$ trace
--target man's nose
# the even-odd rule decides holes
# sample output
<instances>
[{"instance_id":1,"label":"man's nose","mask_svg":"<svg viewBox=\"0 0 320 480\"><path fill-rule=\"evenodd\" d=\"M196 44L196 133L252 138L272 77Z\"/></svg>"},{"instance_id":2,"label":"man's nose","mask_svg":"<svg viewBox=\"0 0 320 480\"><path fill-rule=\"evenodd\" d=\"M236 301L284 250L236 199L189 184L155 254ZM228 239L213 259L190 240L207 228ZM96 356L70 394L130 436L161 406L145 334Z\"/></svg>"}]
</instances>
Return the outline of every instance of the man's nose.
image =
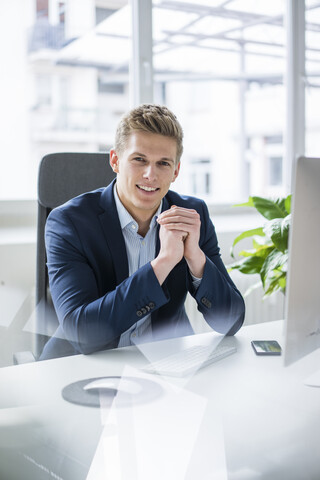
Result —
<instances>
[{"instance_id":1,"label":"man's nose","mask_svg":"<svg viewBox=\"0 0 320 480\"><path fill-rule=\"evenodd\" d=\"M154 180L156 177L156 166L150 164L148 165L147 165L144 171L144 178L146 178L150 180Z\"/></svg>"}]
</instances>

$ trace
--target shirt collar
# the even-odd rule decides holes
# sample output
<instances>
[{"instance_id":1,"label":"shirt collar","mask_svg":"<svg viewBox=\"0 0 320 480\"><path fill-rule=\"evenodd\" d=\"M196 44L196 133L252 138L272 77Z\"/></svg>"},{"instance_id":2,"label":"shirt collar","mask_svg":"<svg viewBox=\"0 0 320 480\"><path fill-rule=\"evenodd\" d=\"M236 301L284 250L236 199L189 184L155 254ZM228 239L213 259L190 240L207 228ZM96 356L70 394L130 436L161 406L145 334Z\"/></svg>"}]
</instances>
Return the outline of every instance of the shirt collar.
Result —
<instances>
[{"instance_id":1,"label":"shirt collar","mask_svg":"<svg viewBox=\"0 0 320 480\"><path fill-rule=\"evenodd\" d=\"M119 198L116 187L116 183L115 182L113 191L118 215L122 231L124 229L131 224L135 224L137 229L138 229L138 225L136 221L130 214L126 209ZM153 229L155 226L157 217L160 215L162 207L162 201L163 203L162 199L161 202L157 210L151 220L150 223L149 229Z\"/></svg>"}]
</instances>

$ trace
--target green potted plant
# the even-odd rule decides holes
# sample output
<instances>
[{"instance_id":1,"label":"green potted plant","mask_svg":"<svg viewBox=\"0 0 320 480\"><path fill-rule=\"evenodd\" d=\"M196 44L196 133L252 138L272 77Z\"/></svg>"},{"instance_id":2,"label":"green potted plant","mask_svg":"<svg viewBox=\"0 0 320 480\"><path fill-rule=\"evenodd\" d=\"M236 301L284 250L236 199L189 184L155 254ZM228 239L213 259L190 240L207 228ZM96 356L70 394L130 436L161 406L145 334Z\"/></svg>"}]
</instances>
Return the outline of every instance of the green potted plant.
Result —
<instances>
[{"instance_id":1,"label":"green potted plant","mask_svg":"<svg viewBox=\"0 0 320 480\"><path fill-rule=\"evenodd\" d=\"M254 196L250 197L248 202L236 206L254 207L266 220L263 226L250 230L245 231L236 237L231 248L231 255L234 259L234 248L237 243L246 238L252 237L252 249L240 251L238 255L243 258L228 266L228 270L238 270L245 274L259 274L261 280L247 291L245 295L262 284L265 297L278 290L285 293L288 256L288 238L291 216L291 194L286 197L273 200L266 198Z\"/></svg>"}]
</instances>

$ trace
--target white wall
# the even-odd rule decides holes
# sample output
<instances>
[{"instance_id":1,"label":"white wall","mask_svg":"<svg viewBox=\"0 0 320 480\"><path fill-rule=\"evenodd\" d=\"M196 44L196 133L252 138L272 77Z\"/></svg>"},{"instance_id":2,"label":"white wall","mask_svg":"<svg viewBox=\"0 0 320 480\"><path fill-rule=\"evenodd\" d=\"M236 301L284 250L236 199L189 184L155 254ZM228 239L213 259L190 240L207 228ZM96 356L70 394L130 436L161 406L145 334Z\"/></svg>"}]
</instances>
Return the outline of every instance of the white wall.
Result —
<instances>
[{"instance_id":1,"label":"white wall","mask_svg":"<svg viewBox=\"0 0 320 480\"><path fill-rule=\"evenodd\" d=\"M25 331L24 327L34 309L35 272L36 260L36 202L12 202L5 205L0 201L0 367L12 364L13 353L18 351L31 350L33 346L33 335L29 332Z\"/></svg>"},{"instance_id":2,"label":"white wall","mask_svg":"<svg viewBox=\"0 0 320 480\"><path fill-rule=\"evenodd\" d=\"M28 82L26 47L27 49L26 29L33 24L34 10L34 0L1 0L0 5L0 28L1 64L5 66L5 70L1 75L0 104L1 159L0 168L0 198L17 198L17 192L19 188L21 198L28 195L28 182L30 173L29 164L29 151L27 107L26 89ZM16 187L13 193L11 187L14 183Z\"/></svg>"}]
</instances>

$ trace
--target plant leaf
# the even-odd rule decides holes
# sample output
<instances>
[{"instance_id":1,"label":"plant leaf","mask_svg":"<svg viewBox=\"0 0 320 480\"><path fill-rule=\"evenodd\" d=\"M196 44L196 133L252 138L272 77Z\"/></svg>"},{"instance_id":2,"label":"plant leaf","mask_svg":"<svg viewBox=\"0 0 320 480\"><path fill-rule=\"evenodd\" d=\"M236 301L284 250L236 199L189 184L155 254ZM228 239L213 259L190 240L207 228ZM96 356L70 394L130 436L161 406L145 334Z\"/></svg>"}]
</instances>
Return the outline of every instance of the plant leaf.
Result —
<instances>
[{"instance_id":1,"label":"plant leaf","mask_svg":"<svg viewBox=\"0 0 320 480\"><path fill-rule=\"evenodd\" d=\"M269 220L276 218L282 218L288 215L285 205L285 198L280 198L273 200L261 197L253 196L255 197L251 197L253 202L253 206L256 208L259 213Z\"/></svg>"},{"instance_id":2,"label":"plant leaf","mask_svg":"<svg viewBox=\"0 0 320 480\"><path fill-rule=\"evenodd\" d=\"M256 250L256 255L265 259L275 248L274 246L269 244L259 246Z\"/></svg>"},{"instance_id":3,"label":"plant leaf","mask_svg":"<svg viewBox=\"0 0 320 480\"><path fill-rule=\"evenodd\" d=\"M285 293L286 287L286 271L284 271L282 275L278 278L278 282L280 287L283 292L284 293Z\"/></svg>"},{"instance_id":4,"label":"plant leaf","mask_svg":"<svg viewBox=\"0 0 320 480\"><path fill-rule=\"evenodd\" d=\"M262 282L264 288L272 283L275 277L279 277L286 273L281 271L282 267L287 264L288 258L288 253L283 254L282 252L277 250L273 250L267 257L264 262L261 268L260 275ZM276 273L276 269L280 269L280 273Z\"/></svg>"},{"instance_id":5,"label":"plant leaf","mask_svg":"<svg viewBox=\"0 0 320 480\"><path fill-rule=\"evenodd\" d=\"M267 246L270 245L270 239L265 236L263 237L256 236L255 238L254 236L252 240L253 246L256 250L257 249L261 247Z\"/></svg>"},{"instance_id":6,"label":"plant leaf","mask_svg":"<svg viewBox=\"0 0 320 480\"><path fill-rule=\"evenodd\" d=\"M286 282L286 275L287 274L283 273L278 277L275 277L270 283L268 287L265 291L264 297L262 298L265 298L273 293L278 290L281 290L284 294L285 292L285 287L281 286Z\"/></svg>"},{"instance_id":7,"label":"plant leaf","mask_svg":"<svg viewBox=\"0 0 320 480\"><path fill-rule=\"evenodd\" d=\"M255 255L256 251L255 249L251 249L249 250L243 250L238 253L239 256L245 257L249 257Z\"/></svg>"},{"instance_id":8,"label":"plant leaf","mask_svg":"<svg viewBox=\"0 0 320 480\"><path fill-rule=\"evenodd\" d=\"M285 202L285 208L288 214L292 213L291 212L291 205L292 195L290 194L286 197Z\"/></svg>"},{"instance_id":9,"label":"plant leaf","mask_svg":"<svg viewBox=\"0 0 320 480\"><path fill-rule=\"evenodd\" d=\"M250 196L248 200L248 202L238 204L232 205L235 207L244 207L242 206L249 207L254 207L254 205L252 197Z\"/></svg>"},{"instance_id":10,"label":"plant leaf","mask_svg":"<svg viewBox=\"0 0 320 480\"><path fill-rule=\"evenodd\" d=\"M265 260L261 257L257 256L251 256L243 259L233 264L228 267L228 271L230 271L236 269L245 274L251 274L260 273L261 268Z\"/></svg>"},{"instance_id":11,"label":"plant leaf","mask_svg":"<svg viewBox=\"0 0 320 480\"><path fill-rule=\"evenodd\" d=\"M256 256L255 255L260 257L265 258L271 253L271 251L275 249L274 245L269 244L261 245L260 245L256 248L255 249L243 250L239 252L239 256L245 257L254 256Z\"/></svg>"},{"instance_id":12,"label":"plant leaf","mask_svg":"<svg viewBox=\"0 0 320 480\"><path fill-rule=\"evenodd\" d=\"M265 224L263 229L265 234L271 239L274 244L276 248L282 252L285 252L288 248L288 237L291 218L291 213L284 218L279 218L271 220Z\"/></svg>"},{"instance_id":13,"label":"plant leaf","mask_svg":"<svg viewBox=\"0 0 320 480\"><path fill-rule=\"evenodd\" d=\"M245 238L250 237L255 235L260 236L265 236L265 234L263 230L263 227L259 227L259 228L252 229L241 233L241 234L236 237L232 245L230 252L231 255L234 259L234 246L241 240Z\"/></svg>"}]
</instances>

